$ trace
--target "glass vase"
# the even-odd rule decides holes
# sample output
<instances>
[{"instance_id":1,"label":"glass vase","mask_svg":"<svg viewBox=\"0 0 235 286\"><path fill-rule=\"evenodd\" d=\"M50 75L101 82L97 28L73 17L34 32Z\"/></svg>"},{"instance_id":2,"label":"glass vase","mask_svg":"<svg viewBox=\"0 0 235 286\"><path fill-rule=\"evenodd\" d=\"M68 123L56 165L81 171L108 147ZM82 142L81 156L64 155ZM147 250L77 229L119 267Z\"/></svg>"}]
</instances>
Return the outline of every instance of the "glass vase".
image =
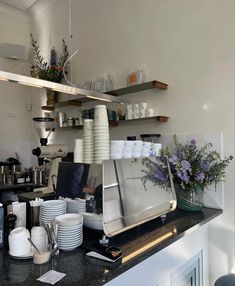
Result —
<instances>
[{"instance_id":1,"label":"glass vase","mask_svg":"<svg viewBox=\"0 0 235 286\"><path fill-rule=\"evenodd\" d=\"M203 192L200 190L191 191L187 190L184 190L177 188L176 192L177 196L177 207L183 210L192 212L199 211L202 209L203 205L202 200L202 196Z\"/></svg>"}]
</instances>

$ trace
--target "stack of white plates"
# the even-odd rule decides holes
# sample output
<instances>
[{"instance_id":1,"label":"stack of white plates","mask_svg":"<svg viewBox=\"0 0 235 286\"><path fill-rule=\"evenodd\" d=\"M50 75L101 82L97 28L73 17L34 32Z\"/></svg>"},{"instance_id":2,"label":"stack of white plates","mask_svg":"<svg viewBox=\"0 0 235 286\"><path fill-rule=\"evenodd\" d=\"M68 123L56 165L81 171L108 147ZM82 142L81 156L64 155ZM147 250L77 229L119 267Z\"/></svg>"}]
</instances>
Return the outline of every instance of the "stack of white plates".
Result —
<instances>
[{"instance_id":1,"label":"stack of white plates","mask_svg":"<svg viewBox=\"0 0 235 286\"><path fill-rule=\"evenodd\" d=\"M93 127L93 120L91 119L86 119L84 120L83 137L83 163L91 164L94 163L94 146Z\"/></svg>"},{"instance_id":2,"label":"stack of white plates","mask_svg":"<svg viewBox=\"0 0 235 286\"><path fill-rule=\"evenodd\" d=\"M40 222L47 223L51 222L52 221L58 216L66 213L67 206L67 202L63 200L47 200L49 201L44 201L40 206Z\"/></svg>"},{"instance_id":3,"label":"stack of white plates","mask_svg":"<svg viewBox=\"0 0 235 286\"><path fill-rule=\"evenodd\" d=\"M67 203L67 213L81 213L86 211L86 200L84 199L77 199L73 200L68 200Z\"/></svg>"},{"instance_id":4,"label":"stack of white plates","mask_svg":"<svg viewBox=\"0 0 235 286\"><path fill-rule=\"evenodd\" d=\"M105 105L96 105L95 107L94 122L94 132L95 152L95 163L97 164L101 164L103 160L107 160L110 159L110 146L109 129L109 125L108 121L107 110Z\"/></svg>"},{"instance_id":5,"label":"stack of white plates","mask_svg":"<svg viewBox=\"0 0 235 286\"><path fill-rule=\"evenodd\" d=\"M83 240L83 216L80 214L65 214L55 218L55 220L58 225L58 245L59 249L61 249L65 251L69 251L73 250L82 244Z\"/></svg>"}]
</instances>

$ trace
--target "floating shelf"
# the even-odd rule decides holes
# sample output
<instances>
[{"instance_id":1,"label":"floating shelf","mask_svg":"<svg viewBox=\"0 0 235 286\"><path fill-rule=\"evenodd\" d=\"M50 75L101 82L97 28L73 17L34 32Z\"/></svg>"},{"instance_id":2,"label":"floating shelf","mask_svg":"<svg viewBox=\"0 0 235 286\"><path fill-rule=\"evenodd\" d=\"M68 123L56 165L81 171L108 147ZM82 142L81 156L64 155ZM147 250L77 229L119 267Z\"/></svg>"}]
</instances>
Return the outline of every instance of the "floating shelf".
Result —
<instances>
[{"instance_id":1,"label":"floating shelf","mask_svg":"<svg viewBox=\"0 0 235 286\"><path fill-rule=\"evenodd\" d=\"M142 118L127 120L113 121L109 121L109 127L112 128L120 126L118 125L120 124L128 122L141 121L145 120L154 119L158 122L164 123L168 121L169 117L165 116L153 116L155 117L150 117ZM58 127L55 129L83 129L83 125L77 125L79 126L74 126Z\"/></svg>"},{"instance_id":2,"label":"floating shelf","mask_svg":"<svg viewBox=\"0 0 235 286\"><path fill-rule=\"evenodd\" d=\"M149 117L134 119L125 120L115 121L110 121L109 123L110 127L116 127L125 122L125 123L128 122L140 121L154 119L158 122L164 123L168 121L169 117L167 116L152 116L154 117Z\"/></svg>"},{"instance_id":3,"label":"floating shelf","mask_svg":"<svg viewBox=\"0 0 235 286\"><path fill-rule=\"evenodd\" d=\"M121 100L114 96L112 96L108 94L101 93L94 91L78 88L71 86L66 85L45 80L35 78L31 77L3 71L0 71L0 81L6 81L16 83L22 85L38 88L44 88L49 89L63 93L74 95L76 100L79 95L81 101L86 100L84 101L91 100L98 100L108 102L124 103Z\"/></svg>"},{"instance_id":4,"label":"floating shelf","mask_svg":"<svg viewBox=\"0 0 235 286\"><path fill-rule=\"evenodd\" d=\"M83 125L76 125L72 126L60 127L55 128L58 129L83 129Z\"/></svg>"},{"instance_id":5,"label":"floating shelf","mask_svg":"<svg viewBox=\"0 0 235 286\"><path fill-rule=\"evenodd\" d=\"M135 85L126 87L119 89L114 90L106 92L105 94L113 95L114 96L119 96L134 93L151 89L159 89L166 90L168 87L168 85L164 83L154 80L155 81L151 81L140 84Z\"/></svg>"}]
</instances>

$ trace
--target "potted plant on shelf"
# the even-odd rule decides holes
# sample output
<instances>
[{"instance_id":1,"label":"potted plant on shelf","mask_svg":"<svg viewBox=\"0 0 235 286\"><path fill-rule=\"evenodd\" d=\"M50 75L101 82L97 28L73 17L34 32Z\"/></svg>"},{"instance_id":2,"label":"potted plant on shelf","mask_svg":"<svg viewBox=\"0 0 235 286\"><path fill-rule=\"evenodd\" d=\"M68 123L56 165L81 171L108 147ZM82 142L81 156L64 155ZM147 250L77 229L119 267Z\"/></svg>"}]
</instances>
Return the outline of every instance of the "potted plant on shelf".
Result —
<instances>
[{"instance_id":1,"label":"potted plant on shelf","mask_svg":"<svg viewBox=\"0 0 235 286\"><path fill-rule=\"evenodd\" d=\"M60 83L64 76L64 67L65 63L68 61L69 55L68 48L63 38L62 40L62 54L59 58L58 60L57 55L55 48L53 47L50 52L50 62L45 61L43 57L41 55L40 48L38 42L34 39L32 33L31 35L31 44L34 57L34 63L31 68L31 76L37 78L54 82L59 83ZM47 105L54 105L57 101L58 99L57 92L53 91L54 90L47 89ZM65 71L66 74L68 72L66 71Z\"/></svg>"},{"instance_id":2,"label":"potted plant on shelf","mask_svg":"<svg viewBox=\"0 0 235 286\"><path fill-rule=\"evenodd\" d=\"M217 184L225 180L225 169L233 158L232 156L222 159L220 155L216 150L212 150L212 144L210 143L205 144L200 148L196 146L196 140L191 140L190 144L183 144L179 143L176 136L174 134L173 141L173 148L171 149L168 147L161 149L160 156L155 158L155 160L148 158L143 159L143 163L146 167L142 180L144 184L149 180L155 184L167 190L170 188L170 181L168 167L169 165L172 175L172 179L175 187L177 198L177 204L180 209L191 211L199 211L202 207L202 202L197 200L208 188L210 185L214 184L215 188Z\"/></svg>"}]
</instances>

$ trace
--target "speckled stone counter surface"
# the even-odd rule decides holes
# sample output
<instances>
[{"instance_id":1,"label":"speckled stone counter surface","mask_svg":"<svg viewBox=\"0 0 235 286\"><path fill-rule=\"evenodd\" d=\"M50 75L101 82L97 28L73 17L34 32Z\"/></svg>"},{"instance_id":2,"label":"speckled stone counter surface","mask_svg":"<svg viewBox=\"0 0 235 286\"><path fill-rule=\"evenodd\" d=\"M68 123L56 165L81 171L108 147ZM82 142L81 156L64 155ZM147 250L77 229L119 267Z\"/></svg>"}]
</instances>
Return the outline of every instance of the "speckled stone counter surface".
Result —
<instances>
[{"instance_id":1,"label":"speckled stone counter surface","mask_svg":"<svg viewBox=\"0 0 235 286\"><path fill-rule=\"evenodd\" d=\"M52 269L65 273L67 275L55 285L65 285L94 286L103 285L114 278L176 241L222 213L223 211L205 208L200 212L191 213L178 210L174 212L167 214L167 218L164 225L159 218L151 221L126 232L115 237L110 240L110 244L118 247L123 250L123 258L126 262L120 261L117 263L113 264L89 257L85 255L85 248L82 246L71 252L61 252L58 257L53 257L51 261L43 265L34 265L32 260L17 260L10 257L5 249L0 249L0 285L22 285L26 286L37 285L48 285L35 280L43 274ZM96 239L101 235L94 232L84 232L84 240ZM128 255L142 248L144 252L127 261ZM152 246L146 250L143 247L151 243Z\"/></svg>"}]
</instances>

